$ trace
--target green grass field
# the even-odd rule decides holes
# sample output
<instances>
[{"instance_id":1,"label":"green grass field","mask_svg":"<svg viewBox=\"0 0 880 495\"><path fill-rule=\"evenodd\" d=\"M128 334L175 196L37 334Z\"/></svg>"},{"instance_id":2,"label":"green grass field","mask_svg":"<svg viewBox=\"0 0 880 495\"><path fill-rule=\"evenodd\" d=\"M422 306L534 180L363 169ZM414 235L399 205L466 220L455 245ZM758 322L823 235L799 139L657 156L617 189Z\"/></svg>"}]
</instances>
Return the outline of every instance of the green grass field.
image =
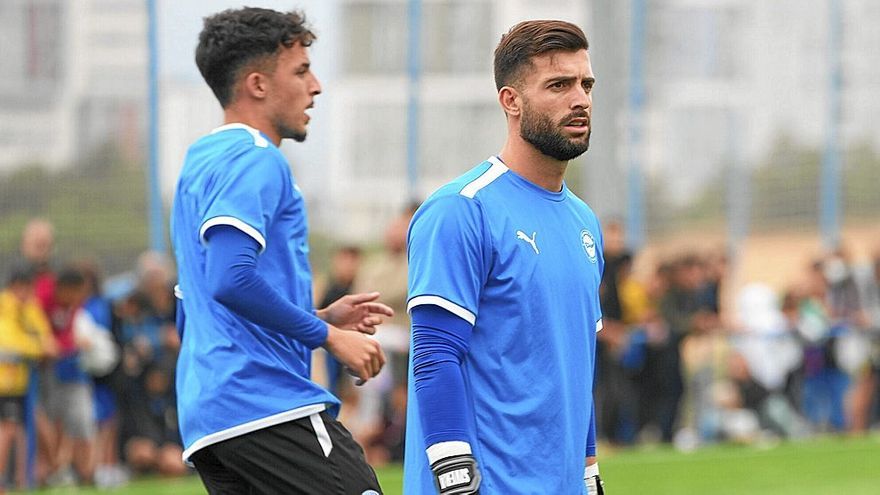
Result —
<instances>
[{"instance_id":1,"label":"green grass field","mask_svg":"<svg viewBox=\"0 0 880 495\"><path fill-rule=\"evenodd\" d=\"M856 439L830 438L783 444L772 447L719 446L706 448L690 453L680 453L668 448L627 449L603 453L600 463L608 495L712 494L717 495L750 494L795 495L841 494L850 495L880 495L880 437ZM180 480L142 480L118 490L108 491L69 488L39 491L42 494L78 494L89 495L108 494L131 495L193 495L205 493L198 479L194 477ZM386 495L402 495L402 470L398 465L377 470Z\"/></svg>"}]
</instances>

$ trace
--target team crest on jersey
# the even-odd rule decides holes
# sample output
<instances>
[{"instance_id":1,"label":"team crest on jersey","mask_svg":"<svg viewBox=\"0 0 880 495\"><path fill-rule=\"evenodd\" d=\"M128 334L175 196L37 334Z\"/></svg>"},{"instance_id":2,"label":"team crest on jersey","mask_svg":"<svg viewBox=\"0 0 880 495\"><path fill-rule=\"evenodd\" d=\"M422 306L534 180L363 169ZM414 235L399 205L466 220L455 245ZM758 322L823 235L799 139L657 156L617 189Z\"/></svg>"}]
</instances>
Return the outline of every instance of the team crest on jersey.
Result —
<instances>
[{"instance_id":1,"label":"team crest on jersey","mask_svg":"<svg viewBox=\"0 0 880 495\"><path fill-rule=\"evenodd\" d=\"M583 229L580 234L581 241L585 252L588 258L591 263L597 263L597 249L594 237L588 229Z\"/></svg>"}]
</instances>

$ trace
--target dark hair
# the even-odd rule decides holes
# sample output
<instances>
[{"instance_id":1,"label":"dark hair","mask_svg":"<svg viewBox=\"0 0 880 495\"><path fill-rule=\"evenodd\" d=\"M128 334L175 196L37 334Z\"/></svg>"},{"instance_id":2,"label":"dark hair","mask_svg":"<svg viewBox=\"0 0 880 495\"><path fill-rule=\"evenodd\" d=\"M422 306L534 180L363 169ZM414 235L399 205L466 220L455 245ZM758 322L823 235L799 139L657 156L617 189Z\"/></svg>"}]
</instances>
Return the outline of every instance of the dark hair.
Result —
<instances>
[{"instance_id":1,"label":"dark hair","mask_svg":"<svg viewBox=\"0 0 880 495\"><path fill-rule=\"evenodd\" d=\"M75 288L82 287L86 284L86 280L82 273L78 270L76 268L68 267L59 272L56 279L56 287Z\"/></svg>"},{"instance_id":2,"label":"dark hair","mask_svg":"<svg viewBox=\"0 0 880 495\"><path fill-rule=\"evenodd\" d=\"M240 9L229 9L205 18L195 55L196 63L203 77L223 107L227 107L232 99L234 85L244 69L258 67L263 70L274 69L275 57L281 47L289 48L298 43L309 47L316 37L307 24L303 13L295 11L283 13L268 9L247 7Z\"/></svg>"},{"instance_id":3,"label":"dark hair","mask_svg":"<svg viewBox=\"0 0 880 495\"><path fill-rule=\"evenodd\" d=\"M72 266L83 275L85 282L88 287L90 293L97 295L101 292L103 281L103 273L97 261L92 259L87 259L83 258L74 262Z\"/></svg>"},{"instance_id":4,"label":"dark hair","mask_svg":"<svg viewBox=\"0 0 880 495\"><path fill-rule=\"evenodd\" d=\"M34 278L34 272L32 268L24 264L16 264L10 269L7 280L7 285L22 284L29 284L33 282Z\"/></svg>"},{"instance_id":5,"label":"dark hair","mask_svg":"<svg viewBox=\"0 0 880 495\"><path fill-rule=\"evenodd\" d=\"M497 89L517 83L522 76L522 69L531 65L533 57L555 50L575 51L589 48L588 42L584 33L578 26L568 22L556 20L532 20L518 23L502 36L500 41L494 52L494 76Z\"/></svg>"}]
</instances>

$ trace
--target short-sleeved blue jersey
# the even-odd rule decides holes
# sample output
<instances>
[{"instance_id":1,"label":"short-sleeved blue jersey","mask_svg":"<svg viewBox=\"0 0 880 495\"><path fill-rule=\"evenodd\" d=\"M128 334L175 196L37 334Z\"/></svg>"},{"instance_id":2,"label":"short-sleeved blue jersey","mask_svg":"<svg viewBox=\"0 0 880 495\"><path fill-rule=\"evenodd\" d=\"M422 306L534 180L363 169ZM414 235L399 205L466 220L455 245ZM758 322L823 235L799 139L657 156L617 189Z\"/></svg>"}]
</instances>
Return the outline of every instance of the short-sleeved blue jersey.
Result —
<instances>
[{"instance_id":1,"label":"short-sleeved blue jersey","mask_svg":"<svg viewBox=\"0 0 880 495\"><path fill-rule=\"evenodd\" d=\"M409 308L424 304L439 305L474 325L468 352L462 365L465 387L460 394L466 404L473 438L468 439L483 476L481 492L493 494L580 494L584 492L583 471L591 413L596 332L601 328L599 288L604 265L600 227L592 210L564 186L560 193L549 192L509 170L496 156L491 158L434 193L415 214L409 232ZM408 409L404 491L408 494L435 493L420 422L418 398L410 386Z\"/></svg>"},{"instance_id":2,"label":"short-sleeved blue jersey","mask_svg":"<svg viewBox=\"0 0 880 495\"><path fill-rule=\"evenodd\" d=\"M190 147L179 179L172 212L171 231L176 257L185 323L177 369L178 416L186 458L202 447L236 436L338 406L338 399L310 380L311 348L321 343L304 343L250 322L213 300L207 288L205 232L217 224L233 226L254 238L263 248L257 262L256 272L283 296L306 311L313 311L311 270L308 258L307 225L304 201L282 153L261 132L242 124L227 124L200 139Z\"/></svg>"}]
</instances>

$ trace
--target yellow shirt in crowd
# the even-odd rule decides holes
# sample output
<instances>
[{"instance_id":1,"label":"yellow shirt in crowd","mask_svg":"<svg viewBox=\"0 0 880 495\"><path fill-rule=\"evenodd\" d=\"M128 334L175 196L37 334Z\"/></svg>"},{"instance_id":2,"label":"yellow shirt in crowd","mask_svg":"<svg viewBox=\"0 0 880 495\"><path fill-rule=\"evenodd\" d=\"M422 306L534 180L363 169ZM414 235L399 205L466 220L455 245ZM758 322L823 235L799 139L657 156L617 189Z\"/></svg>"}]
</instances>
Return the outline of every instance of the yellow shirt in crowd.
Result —
<instances>
[{"instance_id":1,"label":"yellow shirt in crowd","mask_svg":"<svg viewBox=\"0 0 880 495\"><path fill-rule=\"evenodd\" d=\"M46 354L53 338L50 325L42 309L35 299L21 300L8 290L0 292L0 396L21 396L25 394L29 383L30 363Z\"/></svg>"}]
</instances>

